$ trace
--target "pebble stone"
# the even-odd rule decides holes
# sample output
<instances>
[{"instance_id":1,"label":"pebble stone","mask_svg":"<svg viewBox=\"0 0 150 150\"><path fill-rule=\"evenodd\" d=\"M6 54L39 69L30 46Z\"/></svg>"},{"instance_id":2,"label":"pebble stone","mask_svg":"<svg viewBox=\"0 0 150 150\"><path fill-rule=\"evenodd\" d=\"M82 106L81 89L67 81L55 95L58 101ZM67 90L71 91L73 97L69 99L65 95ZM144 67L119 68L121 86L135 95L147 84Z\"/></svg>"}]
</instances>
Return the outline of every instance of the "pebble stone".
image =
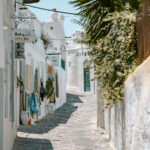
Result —
<instances>
[{"instance_id":1,"label":"pebble stone","mask_svg":"<svg viewBox=\"0 0 150 150\"><path fill-rule=\"evenodd\" d=\"M109 139L105 134L104 130L97 128L97 107L96 96L89 94L81 94L74 92L70 93L67 93L67 102L63 106L59 108L53 113L49 113L44 119L40 120L38 124L31 126L20 126L18 130L16 139L13 146L13 150L113 150L110 145Z\"/></svg>"}]
</instances>

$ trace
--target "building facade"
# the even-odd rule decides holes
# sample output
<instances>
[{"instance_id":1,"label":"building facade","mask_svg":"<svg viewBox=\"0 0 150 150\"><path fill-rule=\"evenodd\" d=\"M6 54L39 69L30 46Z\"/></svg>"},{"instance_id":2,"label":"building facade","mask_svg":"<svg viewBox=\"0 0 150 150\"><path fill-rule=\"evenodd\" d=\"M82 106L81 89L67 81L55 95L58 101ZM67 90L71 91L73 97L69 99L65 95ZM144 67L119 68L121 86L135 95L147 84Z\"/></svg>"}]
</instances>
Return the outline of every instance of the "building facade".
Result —
<instances>
[{"instance_id":1,"label":"building facade","mask_svg":"<svg viewBox=\"0 0 150 150\"><path fill-rule=\"evenodd\" d=\"M16 71L15 65L16 63L14 59L15 51L14 31L15 27L15 20L12 19L12 16L15 15L14 1L1 0L0 3L0 46L1 44L0 51L1 52L0 59L0 104L1 102L0 109L0 149L3 150L10 150L13 144L13 142L16 136L16 90L16 86L15 69Z\"/></svg>"},{"instance_id":2,"label":"building facade","mask_svg":"<svg viewBox=\"0 0 150 150\"><path fill-rule=\"evenodd\" d=\"M74 89L81 92L89 92L95 94L96 94L97 83L96 81L92 81L90 80L94 78L94 70L92 69L92 65L90 64L90 60L89 56L86 55L87 50L88 52L88 47L83 44L80 44L76 42L76 40L81 39L80 34L85 31L79 30L77 30L69 41L67 47L67 89Z\"/></svg>"},{"instance_id":3,"label":"building facade","mask_svg":"<svg viewBox=\"0 0 150 150\"><path fill-rule=\"evenodd\" d=\"M64 19L63 15L58 16L58 14L56 11L56 9L53 9L50 19L46 22L44 22L42 23L43 41L46 41L43 43L48 43L46 46L47 63L49 67L52 67L52 71L49 75L49 77L52 77L54 82L54 89L56 101L55 105L56 107L57 108L64 104L64 103L66 100L66 55L65 42L64 23Z\"/></svg>"},{"instance_id":4,"label":"building facade","mask_svg":"<svg viewBox=\"0 0 150 150\"><path fill-rule=\"evenodd\" d=\"M34 33L34 40L31 42L25 42L23 46L25 59L19 61L18 68L18 72L17 77L22 80L23 86L23 94L21 94L22 87L19 86L18 95L18 102L17 109L18 125L22 123L22 114L26 113L30 113L28 104L28 99L32 94L35 90L40 100L40 93L41 81L46 90L46 84L49 77L53 82L55 100L55 104L53 109L60 107L66 100L66 77L65 64L66 58L64 49L65 49L64 45L65 41L64 28L64 20L62 15L58 20L58 13L54 10L51 15L49 22L40 22L30 10L26 9L19 13L19 15L33 19L25 19L20 21L16 29L27 30L32 30ZM39 100L41 104L40 107L40 113L38 117L39 119L43 118L51 107L49 105L50 98L45 97L43 101ZM23 109L25 104L25 110ZM62 62L64 63L62 67ZM31 119L32 121L32 116Z\"/></svg>"},{"instance_id":5,"label":"building facade","mask_svg":"<svg viewBox=\"0 0 150 150\"><path fill-rule=\"evenodd\" d=\"M46 82L49 77L53 80L54 90L56 100L55 107L56 108L60 107L66 100L66 69L65 64L66 58L65 51L65 47L64 20L62 15L58 19L58 14L53 10L51 17L51 21L45 22L40 22L31 11L27 9L25 11L19 8L23 6L14 2L16 1L1 0L0 3L0 43L1 47L0 49L1 53L0 58L0 103L0 150L10 150L16 137L17 129L22 123L21 116L24 111L29 111L28 98L31 94L35 88L35 81L37 86L38 92L40 91L41 82L43 82L44 87L46 87ZM24 31L31 31L34 33L34 37L31 41L27 41L20 42L16 41L16 34L19 30ZM46 107L49 102L49 100L45 97L41 103L40 110L39 119L43 118L48 112ZM20 51L21 57L16 57L19 49ZM48 43L45 43L45 36L47 39ZM17 2L22 2L22 0L17 0ZM19 19L20 16L23 19ZM26 17L30 17L27 20ZM50 67L51 71L48 71ZM47 37L47 32L49 36Z\"/></svg>"}]
</instances>

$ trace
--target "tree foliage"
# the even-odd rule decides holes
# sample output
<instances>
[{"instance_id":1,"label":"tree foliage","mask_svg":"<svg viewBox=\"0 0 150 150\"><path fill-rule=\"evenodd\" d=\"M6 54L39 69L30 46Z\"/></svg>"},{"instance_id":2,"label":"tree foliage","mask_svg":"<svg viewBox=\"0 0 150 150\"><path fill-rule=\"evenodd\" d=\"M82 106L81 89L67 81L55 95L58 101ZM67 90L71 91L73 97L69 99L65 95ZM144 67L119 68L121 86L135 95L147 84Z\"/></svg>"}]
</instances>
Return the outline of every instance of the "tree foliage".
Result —
<instances>
[{"instance_id":1,"label":"tree foliage","mask_svg":"<svg viewBox=\"0 0 150 150\"><path fill-rule=\"evenodd\" d=\"M46 82L46 90L47 98L50 98L54 90L53 82L52 79L48 78Z\"/></svg>"},{"instance_id":2,"label":"tree foliage","mask_svg":"<svg viewBox=\"0 0 150 150\"><path fill-rule=\"evenodd\" d=\"M126 4L129 3L131 7L130 6L130 11L133 12L137 10L142 0L72 0L70 3L79 10L80 20L78 21L76 20L75 22L81 25L86 31L86 35L88 40L89 45L96 44L99 39L107 35L111 27L111 26L110 22L103 22L103 18L104 20L108 15L108 14L116 11L119 12L125 10Z\"/></svg>"},{"instance_id":3,"label":"tree foliage","mask_svg":"<svg viewBox=\"0 0 150 150\"><path fill-rule=\"evenodd\" d=\"M88 52L94 65L95 74L97 79L99 79L99 86L102 90L101 92L102 96L102 100L106 100L107 107L113 105L119 100L124 99L124 84L125 80L130 73L134 70L137 64L136 62L137 54L137 48L135 27L136 19L136 12L139 7L142 0L72 0L70 3L74 5L79 11L80 16L80 20L76 22L82 26L85 30L86 37L84 42L88 44L91 48L91 51Z\"/></svg>"},{"instance_id":4,"label":"tree foliage","mask_svg":"<svg viewBox=\"0 0 150 150\"><path fill-rule=\"evenodd\" d=\"M134 70L137 64L136 57L137 59L137 52L135 26L135 13L131 13L128 11L124 11L119 13L117 12L110 14L109 15L104 21L111 21L112 25L109 32L105 38L100 39L100 40L96 46L88 53L91 57L94 67L96 78L100 80L99 85L100 89L103 89L103 92L101 92L102 98L102 100L105 100L106 102L107 107L111 106L117 102L119 100L123 100L124 98L124 84L125 80L130 73Z\"/></svg>"}]
</instances>

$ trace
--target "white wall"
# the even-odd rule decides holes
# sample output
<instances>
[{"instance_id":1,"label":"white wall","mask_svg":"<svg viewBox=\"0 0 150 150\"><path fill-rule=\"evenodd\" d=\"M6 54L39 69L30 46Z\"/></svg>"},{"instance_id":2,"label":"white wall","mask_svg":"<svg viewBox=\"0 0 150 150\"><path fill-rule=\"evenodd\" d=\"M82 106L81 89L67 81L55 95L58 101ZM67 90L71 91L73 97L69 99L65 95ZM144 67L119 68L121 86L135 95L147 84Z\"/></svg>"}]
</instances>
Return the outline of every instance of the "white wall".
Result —
<instances>
[{"instance_id":1,"label":"white wall","mask_svg":"<svg viewBox=\"0 0 150 150\"><path fill-rule=\"evenodd\" d=\"M116 150L149 150L150 146L150 66L150 57L149 57L129 76L125 83L125 100L123 101L118 102L113 108L107 109L106 109L104 114L105 122L105 130L111 141Z\"/></svg>"},{"instance_id":2,"label":"white wall","mask_svg":"<svg viewBox=\"0 0 150 150\"><path fill-rule=\"evenodd\" d=\"M59 95L58 99L56 96L56 102L55 107L58 108L63 105L66 101L66 70L63 70L61 67L61 60L62 58L65 62L66 65L66 56L65 52L62 52L62 46L65 46L65 41L64 24L64 20L62 15L58 16L57 12L52 12L50 17L49 21L45 22L42 23L42 31L44 35L51 43L47 50L47 52L51 54L54 53L60 53L60 55L56 55L59 57L59 65L54 67L51 61L51 60L48 62L49 65L53 66L53 74L54 78L57 72L58 77L59 91ZM50 60L51 58L51 56L50 55ZM55 85L55 82L54 83Z\"/></svg>"},{"instance_id":3,"label":"white wall","mask_svg":"<svg viewBox=\"0 0 150 150\"><path fill-rule=\"evenodd\" d=\"M42 79L44 86L46 85L47 73L47 67L45 66L46 62L46 56L44 52L43 45L39 45L42 43L38 42L41 40L38 40L36 44L28 43L25 44L25 57L26 55L25 63L31 66L31 90L28 92L31 93L33 92L34 84L34 80L35 70L38 69L39 73L39 89L40 87L40 79ZM41 106L40 107L40 112L39 119L42 119L46 114L46 99L43 100L45 101L43 101Z\"/></svg>"},{"instance_id":4,"label":"white wall","mask_svg":"<svg viewBox=\"0 0 150 150\"><path fill-rule=\"evenodd\" d=\"M4 66L5 62L4 55L5 54L4 51L4 47L3 32L3 1L0 1L0 46L1 44L0 51L1 55L0 56L0 105L1 103L0 108L0 149L2 149L3 145L3 124L4 108Z\"/></svg>"},{"instance_id":5,"label":"white wall","mask_svg":"<svg viewBox=\"0 0 150 150\"><path fill-rule=\"evenodd\" d=\"M23 71L24 81L25 87L26 85L26 64L30 65L31 67L31 90L26 92L31 93L33 92L34 84L34 79L35 69L38 69L39 73L39 88L40 86L40 79L42 79L45 87L46 85L46 81L48 77L47 70L47 66L49 65L53 66L53 67L54 73L53 75L55 76L56 71L58 75L59 91L59 96L56 100L56 105L55 103L56 108L61 107L59 106L63 105L66 100L66 71L64 71L61 67L61 61L62 57L65 61L65 54L61 55L59 55L59 63L58 67L56 67L51 64L51 60L49 59L45 59L47 58L46 54L46 50L49 53L60 53L61 51L61 46L65 44L65 39L63 21L63 16L61 16L58 20L58 16L57 12L55 16L57 19L55 20L51 19L50 21L41 23L38 19L32 20L34 19L26 20L30 22L30 25L25 22L20 23L17 28L26 29L34 29L35 35L35 36L37 40L35 43L25 43L25 57L24 64ZM39 119L43 118L46 114L46 105L49 100L45 99L40 108L40 112ZM42 34L49 41L51 42L52 46L49 46L47 50L46 48L45 50L43 41L41 38ZM25 17L31 16L32 12L29 10L25 10L21 12L27 16ZM52 12L52 14L50 18L53 18L54 13L56 12ZM19 116L19 111L18 111L17 116L18 118ZM50 27L54 27L51 31ZM19 108L19 104L17 109L17 111Z\"/></svg>"},{"instance_id":6,"label":"white wall","mask_svg":"<svg viewBox=\"0 0 150 150\"><path fill-rule=\"evenodd\" d=\"M83 53L87 51L87 47L85 45L74 42L74 37L72 37L72 38L69 42L67 48L67 89L73 89L80 92L84 92L84 63L86 60L90 60L90 58L89 57L84 55ZM98 93L97 92L96 90L97 88L97 82L95 81L91 81L90 84L90 92L94 94ZM90 69L90 79L94 78L94 73L93 69ZM77 34L73 35L76 36L76 35Z\"/></svg>"},{"instance_id":7,"label":"white wall","mask_svg":"<svg viewBox=\"0 0 150 150\"><path fill-rule=\"evenodd\" d=\"M0 3L0 46L1 44L0 51L1 55L0 56L0 61L1 59L0 64L0 68L4 68L5 61L4 60L4 56L5 52L4 47L3 32L3 1L1 0Z\"/></svg>"},{"instance_id":8,"label":"white wall","mask_svg":"<svg viewBox=\"0 0 150 150\"><path fill-rule=\"evenodd\" d=\"M0 3L0 46L1 44L0 51L1 52L0 59L0 79L1 83L0 84L0 88L2 93L0 93L0 104L1 102L0 108L1 112L0 113L1 114L0 119L0 149L3 150L10 150L12 147L14 140L16 136L16 102L14 99L14 107L13 107L11 102L13 101L12 95L11 94L12 76L12 72L14 72L14 70L12 70L12 66L11 53L12 52L11 45L11 41L13 38L12 34L13 32L12 28L14 27L14 23L13 20L11 25L10 17L10 13L12 16L14 12L13 8L14 6L12 3L15 1L9 1L1 0ZM12 81L14 81L14 97L16 100L16 78ZM12 121L12 110L14 113L14 121ZM7 26L8 28L7 30L3 30L3 26ZM3 67L3 71L2 69Z\"/></svg>"},{"instance_id":9,"label":"white wall","mask_svg":"<svg viewBox=\"0 0 150 150\"><path fill-rule=\"evenodd\" d=\"M77 69L77 59L76 52L77 54L76 50L75 53L70 51L68 51L67 58L67 88L72 88L70 87L75 88L77 88L78 84L77 79L77 72L78 74ZM81 77L82 79L82 76Z\"/></svg>"},{"instance_id":10,"label":"white wall","mask_svg":"<svg viewBox=\"0 0 150 150\"><path fill-rule=\"evenodd\" d=\"M0 46L1 44L0 51L1 55L0 56L0 104L1 102L0 109L0 149L2 149L3 145L3 124L4 108L4 67L5 61L4 57L5 53L4 47L3 32L3 1L0 1Z\"/></svg>"},{"instance_id":11,"label":"white wall","mask_svg":"<svg viewBox=\"0 0 150 150\"><path fill-rule=\"evenodd\" d=\"M24 47L25 53L25 59L20 61L22 62L22 64L21 69L22 67L22 77L24 82L25 88L26 86L26 79L27 81L26 72L26 66L27 64L30 65L31 69L31 77L30 75L31 83L31 89L29 90L25 89L25 91L29 94L31 94L33 92L34 86L34 81L35 69L38 69L39 77L39 89L40 87L40 79L42 79L44 86L47 78L47 68L45 51L44 47L43 42L41 39L42 30L41 27L41 22L37 19L27 19L25 20L29 22L28 23L23 21L18 24L17 28L23 29L27 29L34 30L35 36L35 38L38 40L34 43L30 43L32 42L25 43ZM46 114L45 101L43 101L41 106L40 109L41 115L40 113L39 119L43 118ZM19 104L20 96L19 98L20 92L18 88L17 105L17 126L19 126ZM29 17L34 14L28 9L26 10L22 10L21 12L25 17ZM18 61L17 68L18 68L17 72L18 78L20 75L20 66ZM17 11L16 15L19 15L20 12Z\"/></svg>"},{"instance_id":12,"label":"white wall","mask_svg":"<svg viewBox=\"0 0 150 150\"><path fill-rule=\"evenodd\" d=\"M132 117L130 116L132 131L132 141L130 149L133 150L149 150L150 146L150 90L149 92L150 88L150 57L148 57L146 61L144 61L142 65L137 68L137 69L130 77L127 81L126 86L130 86L130 88L128 91L127 95L130 95L135 98L134 99L130 97L129 96L128 101L131 103L129 107L129 103L128 103L127 107L128 107L131 108L133 116ZM134 85L134 88L131 87ZM131 106L132 103L132 107Z\"/></svg>"}]
</instances>

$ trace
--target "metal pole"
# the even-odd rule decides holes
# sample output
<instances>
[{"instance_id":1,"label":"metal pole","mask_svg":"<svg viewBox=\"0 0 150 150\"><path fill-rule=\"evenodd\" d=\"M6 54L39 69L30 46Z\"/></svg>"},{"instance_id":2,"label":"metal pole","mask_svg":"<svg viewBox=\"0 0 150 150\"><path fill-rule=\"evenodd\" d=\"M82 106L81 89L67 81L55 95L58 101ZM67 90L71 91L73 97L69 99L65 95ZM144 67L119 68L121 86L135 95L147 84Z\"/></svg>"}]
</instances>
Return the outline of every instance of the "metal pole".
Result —
<instances>
[{"instance_id":1,"label":"metal pole","mask_svg":"<svg viewBox=\"0 0 150 150\"><path fill-rule=\"evenodd\" d=\"M13 37L14 34L12 30L12 34L11 47L11 62L12 66L11 77L11 86L12 84L11 89L11 99L10 97L11 105L11 112L12 114L11 121L14 122L14 95L15 89L14 91L15 86L14 82L15 84L15 74L14 76L15 72L14 74L15 70L14 64L15 58L15 44L13 39L14 35Z\"/></svg>"},{"instance_id":2,"label":"metal pole","mask_svg":"<svg viewBox=\"0 0 150 150\"><path fill-rule=\"evenodd\" d=\"M11 113L11 119L12 123L13 123L15 119L14 114L14 99L15 93L14 95L15 91L15 43L14 38L15 40L14 36L15 36L14 32L15 26L15 20L11 19L10 18L11 26L11 70L12 68L11 73L11 92L10 103L11 107L10 105L11 111L10 109ZM11 14L12 16L15 12L14 11L14 6L13 8L14 4L14 1L10 2L9 1L10 10L11 8L11 13L9 14L11 18ZM13 124L12 125L13 127Z\"/></svg>"}]
</instances>

